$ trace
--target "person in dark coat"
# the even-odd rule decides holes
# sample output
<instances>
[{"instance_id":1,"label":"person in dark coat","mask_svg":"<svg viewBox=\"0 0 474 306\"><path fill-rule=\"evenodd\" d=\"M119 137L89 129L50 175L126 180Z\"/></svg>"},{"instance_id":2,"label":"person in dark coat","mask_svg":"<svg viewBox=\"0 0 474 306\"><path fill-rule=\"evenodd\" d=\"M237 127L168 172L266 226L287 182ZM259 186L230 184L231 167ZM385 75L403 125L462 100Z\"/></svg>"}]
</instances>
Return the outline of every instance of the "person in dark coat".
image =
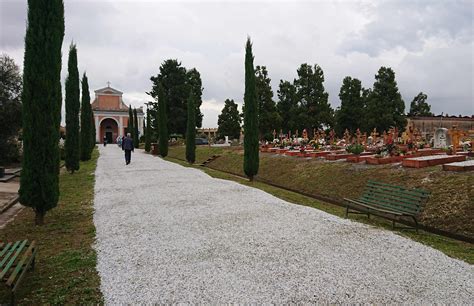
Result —
<instances>
[{"instance_id":1,"label":"person in dark coat","mask_svg":"<svg viewBox=\"0 0 474 306\"><path fill-rule=\"evenodd\" d=\"M126 137L123 138L122 143L122 150L126 151L125 152L125 157L126 165L130 164L131 158L131 152L134 151L134 147L133 140L130 133L127 133Z\"/></svg>"},{"instance_id":2,"label":"person in dark coat","mask_svg":"<svg viewBox=\"0 0 474 306\"><path fill-rule=\"evenodd\" d=\"M107 144L107 138L104 134L103 141L104 148Z\"/></svg>"}]
</instances>

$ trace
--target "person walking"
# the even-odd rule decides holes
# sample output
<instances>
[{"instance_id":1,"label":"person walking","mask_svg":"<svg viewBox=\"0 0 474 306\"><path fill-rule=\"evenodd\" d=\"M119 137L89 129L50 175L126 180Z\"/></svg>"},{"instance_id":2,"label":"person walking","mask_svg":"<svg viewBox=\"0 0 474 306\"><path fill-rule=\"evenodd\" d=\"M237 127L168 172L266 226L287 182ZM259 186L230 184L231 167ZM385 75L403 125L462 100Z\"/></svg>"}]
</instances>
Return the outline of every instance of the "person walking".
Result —
<instances>
[{"instance_id":1,"label":"person walking","mask_svg":"<svg viewBox=\"0 0 474 306\"><path fill-rule=\"evenodd\" d=\"M134 151L134 147L133 140L130 133L127 133L126 137L123 138L122 143L122 150L126 151L125 152L125 157L126 165L130 164L131 158L131 152Z\"/></svg>"},{"instance_id":2,"label":"person walking","mask_svg":"<svg viewBox=\"0 0 474 306\"><path fill-rule=\"evenodd\" d=\"M104 134L103 141L104 148L107 144L107 138Z\"/></svg>"}]
</instances>

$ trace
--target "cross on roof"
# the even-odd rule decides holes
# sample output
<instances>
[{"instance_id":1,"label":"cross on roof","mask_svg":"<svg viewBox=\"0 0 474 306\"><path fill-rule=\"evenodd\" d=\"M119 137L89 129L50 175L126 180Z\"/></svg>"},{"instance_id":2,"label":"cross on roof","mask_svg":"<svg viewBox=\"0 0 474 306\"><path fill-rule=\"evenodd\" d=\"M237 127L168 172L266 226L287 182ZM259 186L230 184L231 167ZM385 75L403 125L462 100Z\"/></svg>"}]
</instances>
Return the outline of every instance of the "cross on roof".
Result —
<instances>
[{"instance_id":1,"label":"cross on roof","mask_svg":"<svg viewBox=\"0 0 474 306\"><path fill-rule=\"evenodd\" d=\"M107 81L107 87L110 87L110 83L111 82Z\"/></svg>"}]
</instances>

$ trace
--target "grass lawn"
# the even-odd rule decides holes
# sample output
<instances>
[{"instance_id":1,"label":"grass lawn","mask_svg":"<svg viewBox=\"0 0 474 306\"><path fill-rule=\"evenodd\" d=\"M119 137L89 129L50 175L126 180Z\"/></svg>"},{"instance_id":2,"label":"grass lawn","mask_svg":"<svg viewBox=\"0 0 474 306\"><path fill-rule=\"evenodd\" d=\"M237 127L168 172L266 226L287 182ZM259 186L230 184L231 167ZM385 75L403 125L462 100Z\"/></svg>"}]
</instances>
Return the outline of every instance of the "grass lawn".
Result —
<instances>
[{"instance_id":1,"label":"grass lawn","mask_svg":"<svg viewBox=\"0 0 474 306\"><path fill-rule=\"evenodd\" d=\"M365 169L359 169L358 174L349 169L355 165L344 163L312 163L302 159L279 157L262 154L261 159L259 176L279 185L303 191L309 194L314 193L335 198L355 194L359 189L358 185L363 185L368 177L374 178L383 177L386 182L387 178L400 177L399 184L405 185L420 178L427 173L432 173L433 169L415 174L411 176L407 174L403 175L397 174L389 176L390 168L377 169L376 167L370 167L368 172L363 173ZM210 168L200 168L213 177L232 180L250 186L261 189L282 199L295 204L310 206L340 217L344 216L344 209L338 206L319 201L306 196L257 181L251 182L236 176L218 171L221 170L242 175L242 152L237 149L198 147L196 154L197 158L196 165L206 160L210 156L217 154L222 155L210 164ZM474 265L474 245L422 231L417 232L397 230L396 233L430 246L439 250L451 257L461 259ZM371 216L370 220L365 216L350 215L350 219L391 230L391 223L385 219ZM185 151L184 147L170 147L168 160L188 166L190 165L183 161ZM454 175L449 176L448 187L450 181L459 184L470 178L464 175L458 177ZM464 198L457 196L458 201L465 205ZM459 223L470 217L466 216L461 216ZM473 223L456 225L461 227L466 226L472 226ZM430 214L435 214L435 210L440 208L431 208ZM318 193L326 188L331 189L324 193ZM439 195L435 194L435 200L440 199ZM382 172L377 174L374 170ZM467 190L468 195L471 190ZM441 195L442 200L445 195Z\"/></svg>"},{"instance_id":2,"label":"grass lawn","mask_svg":"<svg viewBox=\"0 0 474 306\"><path fill-rule=\"evenodd\" d=\"M94 150L91 161L81 162L80 169L72 175L62 170L60 176L60 196L58 206L47 213L45 219L45 225L40 227L34 225L34 212L27 207L17 216L15 220L0 231L1 241L12 241L24 239L36 240L38 248L35 271L27 273L21 284L16 296L18 304L93 304L102 303L102 296L100 290L100 280L96 270L96 253L92 247L95 237L95 227L93 223L93 200L96 162L99 154L97 150ZM0 291L0 304L10 302L10 293L3 285Z\"/></svg>"}]
</instances>

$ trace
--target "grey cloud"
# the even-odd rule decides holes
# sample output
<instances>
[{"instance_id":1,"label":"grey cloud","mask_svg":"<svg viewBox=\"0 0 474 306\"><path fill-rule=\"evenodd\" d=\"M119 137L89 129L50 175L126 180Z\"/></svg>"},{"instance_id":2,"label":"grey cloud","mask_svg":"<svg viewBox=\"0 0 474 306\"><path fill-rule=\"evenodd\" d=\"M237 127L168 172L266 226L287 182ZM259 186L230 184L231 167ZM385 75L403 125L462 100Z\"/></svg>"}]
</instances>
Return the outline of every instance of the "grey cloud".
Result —
<instances>
[{"instance_id":1,"label":"grey cloud","mask_svg":"<svg viewBox=\"0 0 474 306\"><path fill-rule=\"evenodd\" d=\"M66 35L64 39L62 81L66 76L68 44L73 40L78 45L79 67L81 73L86 70L92 90L105 86L107 81L123 92L126 102L138 107L151 99L144 94L151 89L150 76L156 75L162 62L169 58L178 58L186 68L196 67L201 74L204 89L203 100L213 102L203 109L205 127L217 126L218 104L222 107L227 97L242 105L244 89L244 48L246 37L250 35L254 43L255 65L267 65L276 100L279 79L292 81L296 76L296 70L301 63L319 64L324 70L326 80L325 85L330 101L335 108L339 105L338 93L343 78L347 75L359 78L365 87L372 87L379 66L389 66L396 70L399 87L407 103L420 91L426 91L435 112L472 112L472 76L472 31L469 27L473 12L465 7L467 2L429 1L412 3L408 1L388 2L347 1L287 2L232 2L111 1L79 1L65 0ZM7 52L22 67L26 9L25 1L1 2L1 29L0 52ZM444 48L428 42L433 38ZM448 79L443 71L450 71ZM444 80L444 91L439 84ZM452 101L453 105L447 105L445 101ZM13 29L6 33L5 28Z\"/></svg>"},{"instance_id":2,"label":"grey cloud","mask_svg":"<svg viewBox=\"0 0 474 306\"><path fill-rule=\"evenodd\" d=\"M417 1L380 1L374 8L367 10L370 12L368 17L370 21L361 31L349 34L346 40L342 42L338 50L339 54L345 55L351 52L361 52L373 56L377 56L382 52L400 47L410 51L421 51L426 40L435 37L448 38L448 39L468 41L472 40L472 34L473 6L471 1L456 1L421 0Z\"/></svg>"}]
</instances>

